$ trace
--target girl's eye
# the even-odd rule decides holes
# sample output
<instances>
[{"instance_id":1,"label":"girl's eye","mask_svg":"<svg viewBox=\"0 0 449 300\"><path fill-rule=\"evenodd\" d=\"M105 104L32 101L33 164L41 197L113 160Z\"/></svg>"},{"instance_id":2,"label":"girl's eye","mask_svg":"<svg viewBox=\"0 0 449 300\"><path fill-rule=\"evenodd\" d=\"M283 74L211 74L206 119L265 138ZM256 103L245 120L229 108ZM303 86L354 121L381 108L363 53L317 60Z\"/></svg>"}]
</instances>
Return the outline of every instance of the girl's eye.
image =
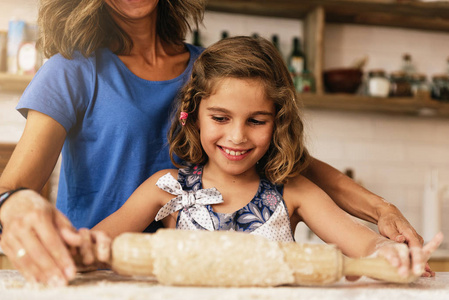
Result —
<instances>
[{"instance_id":1,"label":"girl's eye","mask_svg":"<svg viewBox=\"0 0 449 300\"><path fill-rule=\"evenodd\" d=\"M217 122L223 122L227 121L227 118L226 117L218 116L212 116L212 120L216 121Z\"/></svg>"},{"instance_id":2,"label":"girl's eye","mask_svg":"<svg viewBox=\"0 0 449 300\"><path fill-rule=\"evenodd\" d=\"M252 118L251 118L247 121L250 123L256 125L262 125L266 124L266 121L259 120Z\"/></svg>"}]
</instances>

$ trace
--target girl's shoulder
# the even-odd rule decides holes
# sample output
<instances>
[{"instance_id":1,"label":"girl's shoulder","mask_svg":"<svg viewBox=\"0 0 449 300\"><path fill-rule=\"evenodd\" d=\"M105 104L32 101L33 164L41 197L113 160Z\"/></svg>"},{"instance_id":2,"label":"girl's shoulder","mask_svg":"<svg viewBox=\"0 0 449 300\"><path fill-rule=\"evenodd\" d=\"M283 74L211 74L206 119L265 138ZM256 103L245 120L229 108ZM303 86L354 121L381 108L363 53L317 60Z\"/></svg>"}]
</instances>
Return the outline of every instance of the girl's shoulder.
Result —
<instances>
[{"instance_id":1,"label":"girl's shoulder","mask_svg":"<svg viewBox=\"0 0 449 300\"><path fill-rule=\"evenodd\" d=\"M164 169L155 173L147 179L141 185L138 189L146 195L150 195L155 198L159 200L161 205L163 205L170 200L174 196L169 196L170 194L162 187L171 185L170 181L175 179L177 175L178 169ZM169 174L174 178L169 178ZM167 179L171 179L167 182Z\"/></svg>"},{"instance_id":2,"label":"girl's shoulder","mask_svg":"<svg viewBox=\"0 0 449 300\"><path fill-rule=\"evenodd\" d=\"M161 178L166 175L169 174L176 179L178 175L178 169L165 169L158 171L151 176L148 180L149 180L155 183Z\"/></svg>"}]
</instances>

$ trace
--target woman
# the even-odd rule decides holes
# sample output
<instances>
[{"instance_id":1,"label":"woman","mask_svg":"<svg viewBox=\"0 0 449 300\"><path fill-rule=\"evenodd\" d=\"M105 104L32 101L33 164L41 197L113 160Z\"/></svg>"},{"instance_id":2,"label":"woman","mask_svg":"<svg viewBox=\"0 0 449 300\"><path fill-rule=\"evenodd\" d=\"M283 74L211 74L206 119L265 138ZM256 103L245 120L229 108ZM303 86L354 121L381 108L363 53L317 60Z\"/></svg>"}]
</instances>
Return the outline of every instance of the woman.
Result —
<instances>
[{"instance_id":1,"label":"woman","mask_svg":"<svg viewBox=\"0 0 449 300\"><path fill-rule=\"evenodd\" d=\"M191 65L202 49L182 43L191 21L198 25L204 13L204 0L42 0L40 4L39 23L41 30L40 42L49 60L39 71L21 98L17 109L28 118L25 130L0 180L0 194L5 192L0 210L0 219L4 228L1 243L3 250L28 280L62 286L75 276L76 269L68 248L81 245L81 235L71 227L91 227L119 208L137 187L155 171L172 167L166 147L166 136L173 99L190 74ZM420 245L420 238L398 210L370 192L363 189L336 170L315 159L305 174L329 194L342 208L356 215L377 223L382 233L393 239L407 239L411 245ZM52 172L62 149L62 165L56 209L38 194ZM28 189L15 191L22 186Z\"/></svg>"}]
</instances>

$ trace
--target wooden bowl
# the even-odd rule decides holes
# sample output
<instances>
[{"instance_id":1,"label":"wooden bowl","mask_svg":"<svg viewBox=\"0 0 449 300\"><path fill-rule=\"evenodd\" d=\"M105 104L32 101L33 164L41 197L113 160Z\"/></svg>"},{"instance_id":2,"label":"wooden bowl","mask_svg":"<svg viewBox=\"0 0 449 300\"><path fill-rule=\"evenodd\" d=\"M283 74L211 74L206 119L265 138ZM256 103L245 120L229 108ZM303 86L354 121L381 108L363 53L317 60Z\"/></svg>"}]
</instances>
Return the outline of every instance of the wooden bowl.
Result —
<instances>
[{"instance_id":1,"label":"wooden bowl","mask_svg":"<svg viewBox=\"0 0 449 300\"><path fill-rule=\"evenodd\" d=\"M327 91L331 93L355 93L360 86L362 82L363 74L362 70L353 68L342 68L340 69L335 69L324 71L323 74L324 84Z\"/></svg>"}]
</instances>

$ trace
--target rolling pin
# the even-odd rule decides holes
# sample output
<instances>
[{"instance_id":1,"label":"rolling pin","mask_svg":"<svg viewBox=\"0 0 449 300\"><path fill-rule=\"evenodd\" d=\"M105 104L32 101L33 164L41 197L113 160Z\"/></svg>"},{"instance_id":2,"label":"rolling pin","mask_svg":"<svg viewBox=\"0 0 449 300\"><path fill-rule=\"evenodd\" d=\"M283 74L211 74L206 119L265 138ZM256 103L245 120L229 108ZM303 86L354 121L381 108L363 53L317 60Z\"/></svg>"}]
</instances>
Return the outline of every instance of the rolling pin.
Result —
<instances>
[{"instance_id":1,"label":"rolling pin","mask_svg":"<svg viewBox=\"0 0 449 300\"><path fill-rule=\"evenodd\" d=\"M280 243L270 241L262 237L238 232L220 231L188 231L163 229L154 234L134 233L125 233L113 240L111 266L115 272L122 275L139 276L155 276L160 283L171 285L204 286L264 286L293 285L327 285L338 281L344 276L366 276L387 282L408 283L418 279L414 274L404 277L399 276L397 269L382 257L368 258L347 258L335 245L319 244Z\"/></svg>"}]
</instances>

